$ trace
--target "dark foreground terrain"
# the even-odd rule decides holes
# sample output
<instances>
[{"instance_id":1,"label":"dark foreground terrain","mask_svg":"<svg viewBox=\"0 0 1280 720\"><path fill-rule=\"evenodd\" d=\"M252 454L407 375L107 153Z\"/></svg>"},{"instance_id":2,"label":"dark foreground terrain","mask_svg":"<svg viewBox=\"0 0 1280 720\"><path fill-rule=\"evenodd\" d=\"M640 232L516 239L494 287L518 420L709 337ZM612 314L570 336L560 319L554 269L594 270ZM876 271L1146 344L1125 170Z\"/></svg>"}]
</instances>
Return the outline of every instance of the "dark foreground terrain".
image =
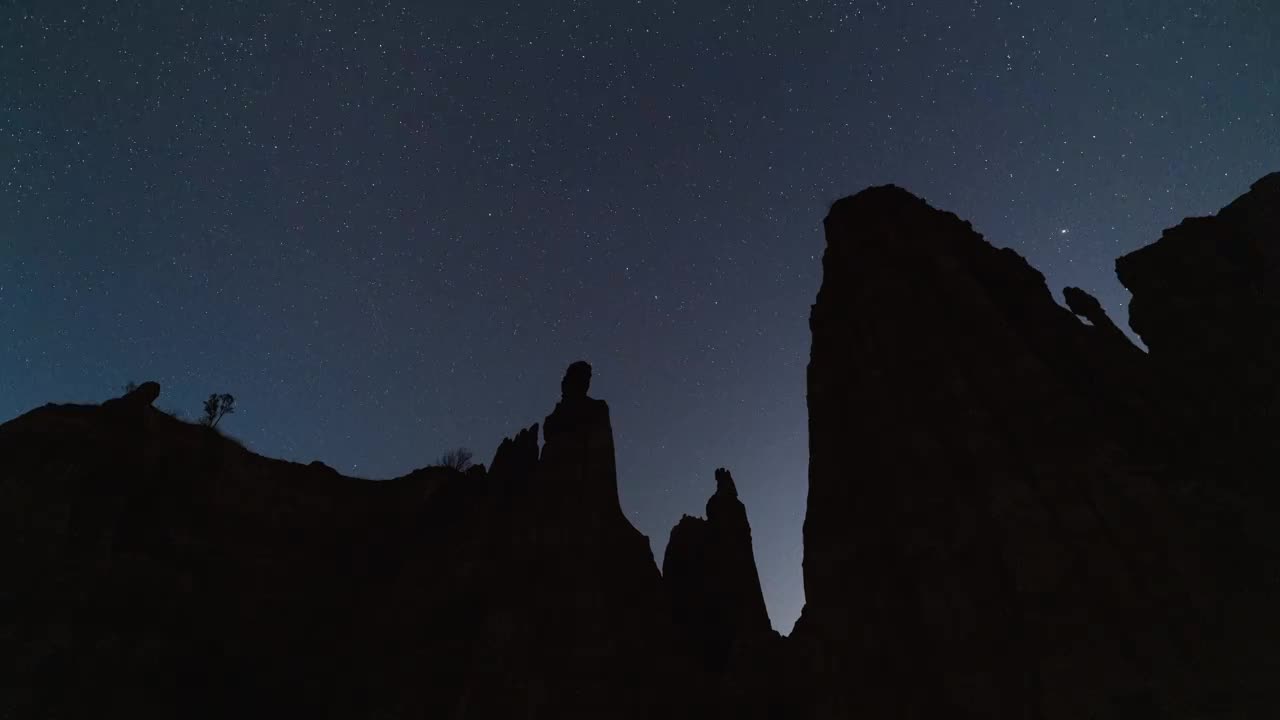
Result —
<instances>
[{"instance_id":1,"label":"dark foreground terrain","mask_svg":"<svg viewBox=\"0 0 1280 720\"><path fill-rule=\"evenodd\" d=\"M1058 305L1041 275L1013 251L991 247L969 224L893 186L872 188L835 203L827 217L823 283L811 316L813 343L808 375L810 477L804 565L806 607L790 638L772 631L760 591L747 516L728 470L709 471L706 517L686 517L673 529L660 574L647 539L631 526L619 507L608 406L589 396L590 367L576 362L562 380L562 399L545 420L502 442L487 469L428 468L382 483L347 478L319 463L303 465L258 457L211 429L183 423L151 407L161 389L152 382L101 406L46 405L0 426L0 718L768 718L1280 718L1280 175L1276 173L1213 217L1189 219L1115 264L1121 282L1132 291L1131 324L1150 352L1135 347L1086 292L1069 287Z\"/></svg>"}]
</instances>

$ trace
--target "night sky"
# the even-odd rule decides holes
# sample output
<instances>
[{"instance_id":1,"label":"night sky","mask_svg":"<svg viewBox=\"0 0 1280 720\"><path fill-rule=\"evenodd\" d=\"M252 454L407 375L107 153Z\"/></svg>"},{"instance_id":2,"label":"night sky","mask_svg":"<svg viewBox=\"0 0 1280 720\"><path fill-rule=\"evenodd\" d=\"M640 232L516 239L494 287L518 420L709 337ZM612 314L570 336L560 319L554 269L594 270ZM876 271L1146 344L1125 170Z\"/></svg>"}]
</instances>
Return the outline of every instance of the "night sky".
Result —
<instances>
[{"instance_id":1,"label":"night sky","mask_svg":"<svg viewBox=\"0 0 1280 720\"><path fill-rule=\"evenodd\" d=\"M803 604L801 530L806 492L808 311L820 281L821 221L831 201L871 184L896 183L969 220L994 243L1015 248L1046 274L1055 291L1070 283L1095 292L1122 325L1128 297L1112 276L1113 257L1147 243L1184 216L1214 212L1280 164L1280 3L1269 0L798 2L346 2L261 0L211 3L2 0L0 25L0 420L50 401L103 401L129 380L161 382L159 405L197 417L204 395L231 391L240 409L220 426L256 451L376 479L407 473L461 444L487 463L502 437L543 418L554 405L565 365L586 358L596 370L591 394L611 403L623 508L661 556L669 530L682 513L702 514L717 465L731 468L748 509L765 592L775 627L787 633Z\"/></svg>"}]
</instances>

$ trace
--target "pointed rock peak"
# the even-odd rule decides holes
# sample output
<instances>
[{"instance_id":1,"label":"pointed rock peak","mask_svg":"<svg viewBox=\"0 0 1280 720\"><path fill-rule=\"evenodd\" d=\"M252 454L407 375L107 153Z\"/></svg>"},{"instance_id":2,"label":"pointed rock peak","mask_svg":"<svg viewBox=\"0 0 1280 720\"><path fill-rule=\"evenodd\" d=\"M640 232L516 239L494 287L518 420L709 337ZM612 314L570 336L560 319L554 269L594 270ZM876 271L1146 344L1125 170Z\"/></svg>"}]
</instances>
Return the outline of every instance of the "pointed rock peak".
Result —
<instances>
[{"instance_id":1,"label":"pointed rock peak","mask_svg":"<svg viewBox=\"0 0 1280 720\"><path fill-rule=\"evenodd\" d=\"M716 495L726 494L732 497L736 498L738 495L735 484L730 472L724 468L718 468L715 472L715 478L717 486L716 491Z\"/></svg>"},{"instance_id":2,"label":"pointed rock peak","mask_svg":"<svg viewBox=\"0 0 1280 720\"><path fill-rule=\"evenodd\" d=\"M734 481L729 471L723 467L715 470L716 490L709 498L706 504L706 512L708 521L715 525L745 528L749 537L749 527L745 507L739 498Z\"/></svg>"},{"instance_id":3,"label":"pointed rock peak","mask_svg":"<svg viewBox=\"0 0 1280 720\"><path fill-rule=\"evenodd\" d=\"M571 400L586 397L590 386L592 371L591 365L585 361L580 360L573 363L567 368L561 383L562 400Z\"/></svg>"},{"instance_id":4,"label":"pointed rock peak","mask_svg":"<svg viewBox=\"0 0 1280 720\"><path fill-rule=\"evenodd\" d=\"M552 413L545 420L543 426L544 443L553 444L565 433L592 427L609 433L610 454L612 445L611 432L609 425L607 404L603 401L588 396L592 374L591 364L581 360L570 364L566 370L561 383L562 396Z\"/></svg>"},{"instance_id":5,"label":"pointed rock peak","mask_svg":"<svg viewBox=\"0 0 1280 720\"><path fill-rule=\"evenodd\" d=\"M717 489L707 502L707 520L684 515L672 530L664 558L663 575L672 600L674 619L686 638L702 655L708 667L719 670L726 666L739 643L766 636L772 630L760 587L745 510L738 497L732 477L728 470L720 468L715 471Z\"/></svg>"},{"instance_id":6,"label":"pointed rock peak","mask_svg":"<svg viewBox=\"0 0 1280 720\"><path fill-rule=\"evenodd\" d=\"M591 378L591 367L586 361L577 361L568 366L561 383L562 397L542 425L543 441L539 472L550 478L556 478L556 485L579 496L577 501L591 514L598 512L611 514L622 513L618 502L613 437L607 402L587 396Z\"/></svg>"},{"instance_id":7,"label":"pointed rock peak","mask_svg":"<svg viewBox=\"0 0 1280 720\"><path fill-rule=\"evenodd\" d=\"M538 440L539 424L535 423L528 428L522 429L512 438L505 438L499 446L490 465L489 474L495 478L508 477L525 477L531 474L537 465L539 453Z\"/></svg>"}]
</instances>

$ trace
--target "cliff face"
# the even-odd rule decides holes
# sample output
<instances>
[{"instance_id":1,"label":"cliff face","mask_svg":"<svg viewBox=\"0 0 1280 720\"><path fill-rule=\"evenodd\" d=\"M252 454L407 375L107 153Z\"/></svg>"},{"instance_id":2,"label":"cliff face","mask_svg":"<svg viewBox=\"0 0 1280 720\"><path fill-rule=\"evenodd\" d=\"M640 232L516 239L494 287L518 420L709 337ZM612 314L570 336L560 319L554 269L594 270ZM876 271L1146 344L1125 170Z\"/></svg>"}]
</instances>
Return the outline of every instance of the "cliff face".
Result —
<instances>
[{"instance_id":1,"label":"cliff face","mask_svg":"<svg viewBox=\"0 0 1280 720\"><path fill-rule=\"evenodd\" d=\"M1072 289L1065 299L1088 326L1054 302L1041 276L1012 251L994 249L967 224L898 188L882 186L839 201L827 216L823 283L811 317L813 344L809 368L810 472L804 567L807 604L792 636L808 674L813 716L1047 718L1207 715L1222 697L1242 689L1213 665L1238 638L1222 619L1240 604L1211 583L1239 539L1206 542L1206 518L1171 491L1184 476L1174 449L1189 427L1170 411L1168 379L1123 338L1088 295Z\"/></svg>"}]
</instances>

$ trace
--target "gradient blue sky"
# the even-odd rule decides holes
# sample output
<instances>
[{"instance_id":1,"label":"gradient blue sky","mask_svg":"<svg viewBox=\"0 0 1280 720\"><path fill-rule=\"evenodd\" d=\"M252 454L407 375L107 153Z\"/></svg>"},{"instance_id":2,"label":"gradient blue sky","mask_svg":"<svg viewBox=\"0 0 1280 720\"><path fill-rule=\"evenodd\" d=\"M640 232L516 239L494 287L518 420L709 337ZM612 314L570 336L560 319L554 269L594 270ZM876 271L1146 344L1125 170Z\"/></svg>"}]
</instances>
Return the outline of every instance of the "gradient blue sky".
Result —
<instances>
[{"instance_id":1,"label":"gradient blue sky","mask_svg":"<svg viewBox=\"0 0 1280 720\"><path fill-rule=\"evenodd\" d=\"M870 184L897 183L972 221L994 243L1018 249L1059 288L1070 283L1093 291L1123 324L1127 297L1112 275L1113 257L1151 241L1185 215L1212 213L1280 163L1280 6L1270 0L797 2L356 2L296 1L119 3L8 0L0 11L0 419L49 401L102 401L128 380L156 379L165 387L158 404L195 416L209 391L235 393L240 410L223 424L256 451L373 478L402 474L461 444L487 462L500 439L550 412L564 366L581 357L595 365L594 394L612 405L623 507L660 554L681 513L701 514L718 465L731 468L749 512L766 599L776 628L788 632L804 601L800 572L807 463L804 371L809 347L807 316L820 279L821 221L830 202Z\"/></svg>"}]
</instances>

